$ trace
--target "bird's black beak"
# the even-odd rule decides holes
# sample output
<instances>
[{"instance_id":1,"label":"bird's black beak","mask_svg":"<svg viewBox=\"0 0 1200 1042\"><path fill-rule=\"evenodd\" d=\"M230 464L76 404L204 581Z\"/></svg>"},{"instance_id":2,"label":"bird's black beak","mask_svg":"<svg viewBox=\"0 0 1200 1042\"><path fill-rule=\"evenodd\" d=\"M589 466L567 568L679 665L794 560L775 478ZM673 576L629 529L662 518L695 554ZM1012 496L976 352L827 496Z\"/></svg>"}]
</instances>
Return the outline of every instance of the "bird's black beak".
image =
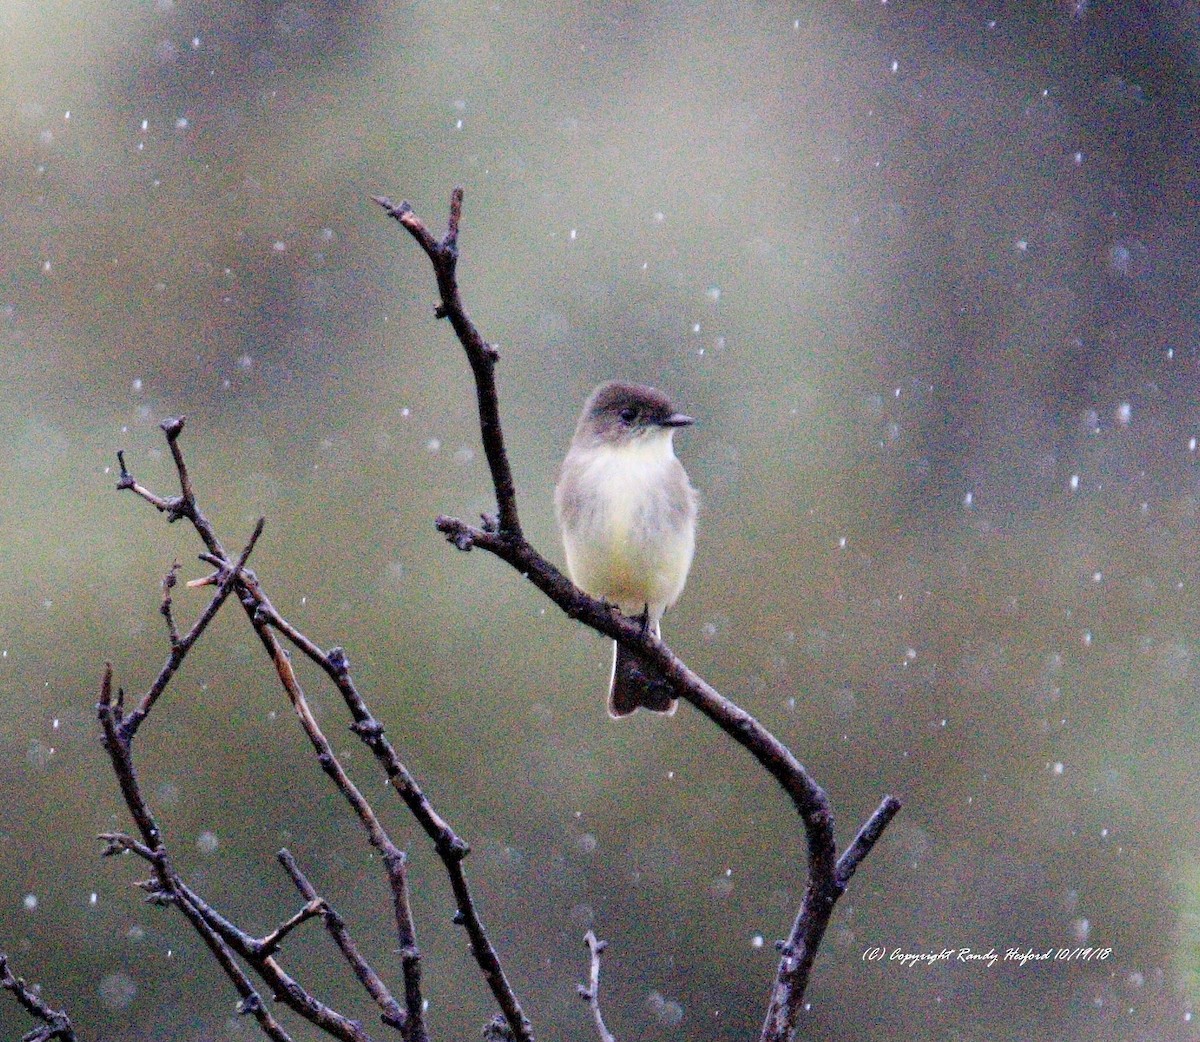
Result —
<instances>
[{"instance_id":1,"label":"bird's black beak","mask_svg":"<svg viewBox=\"0 0 1200 1042\"><path fill-rule=\"evenodd\" d=\"M696 422L692 417L679 413L674 413L660 421L661 426L672 428L690 426Z\"/></svg>"}]
</instances>

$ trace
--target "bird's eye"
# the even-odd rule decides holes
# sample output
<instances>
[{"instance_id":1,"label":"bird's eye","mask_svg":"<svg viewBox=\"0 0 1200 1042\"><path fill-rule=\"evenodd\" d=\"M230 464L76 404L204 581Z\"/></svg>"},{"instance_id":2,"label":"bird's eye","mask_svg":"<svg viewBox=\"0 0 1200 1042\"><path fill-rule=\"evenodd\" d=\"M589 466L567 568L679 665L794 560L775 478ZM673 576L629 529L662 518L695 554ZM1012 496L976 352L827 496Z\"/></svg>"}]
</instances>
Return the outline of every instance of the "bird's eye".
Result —
<instances>
[{"instance_id":1,"label":"bird's eye","mask_svg":"<svg viewBox=\"0 0 1200 1042\"><path fill-rule=\"evenodd\" d=\"M631 407L626 407L620 410L619 415L622 422L628 425L633 423L638 417L638 409Z\"/></svg>"}]
</instances>

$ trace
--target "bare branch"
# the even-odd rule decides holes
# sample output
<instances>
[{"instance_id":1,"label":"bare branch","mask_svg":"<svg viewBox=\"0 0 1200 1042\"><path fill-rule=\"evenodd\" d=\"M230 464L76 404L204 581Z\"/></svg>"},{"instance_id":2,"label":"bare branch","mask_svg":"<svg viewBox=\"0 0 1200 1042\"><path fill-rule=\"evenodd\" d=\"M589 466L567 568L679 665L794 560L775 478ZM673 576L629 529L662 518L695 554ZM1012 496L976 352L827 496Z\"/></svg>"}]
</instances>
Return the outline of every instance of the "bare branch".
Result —
<instances>
[{"instance_id":1,"label":"bare branch","mask_svg":"<svg viewBox=\"0 0 1200 1042\"><path fill-rule=\"evenodd\" d=\"M152 849L127 834L121 833L101 833L96 837L105 842L106 846L101 856L113 856L127 851L133 853L151 863L155 863L160 856L160 852Z\"/></svg>"},{"instance_id":2,"label":"bare branch","mask_svg":"<svg viewBox=\"0 0 1200 1042\"><path fill-rule=\"evenodd\" d=\"M893 796L886 796L868 820L863 824L855 838L838 860L836 868L836 880L840 888L844 890L859 865L870 852L888 825L902 807L900 801Z\"/></svg>"},{"instance_id":3,"label":"bare branch","mask_svg":"<svg viewBox=\"0 0 1200 1042\"><path fill-rule=\"evenodd\" d=\"M166 662L136 708L121 722L122 740L130 741L181 665L194 644L209 626L236 583L263 531L265 519L259 517L258 522L237 563L231 567L222 569L216 592L190 630L183 636L179 636L170 608L170 593L164 594L162 612L166 616L170 631L170 650Z\"/></svg>"},{"instance_id":4,"label":"bare branch","mask_svg":"<svg viewBox=\"0 0 1200 1042\"><path fill-rule=\"evenodd\" d=\"M42 1021L41 1025L24 1035L24 1042L49 1042L55 1038L63 1042L76 1042L76 1036L71 1020L65 1011L53 1009L41 999L36 986L31 986L10 971L7 954L0 952L0 987L11 992L22 1007L35 1019Z\"/></svg>"},{"instance_id":5,"label":"bare branch","mask_svg":"<svg viewBox=\"0 0 1200 1042\"><path fill-rule=\"evenodd\" d=\"M532 1028L504 971L499 956L489 938L471 891L463 865L470 848L437 812L413 776L398 757L381 724L374 718L351 678L348 660L343 649L336 647L324 652L280 615L252 579L248 585L257 604L257 618L276 629L325 672L338 688L354 720L352 728L374 754L390 783L431 840L446 870L456 902L455 922L464 927L470 942L470 949L517 1042L532 1042ZM418 955L415 948L406 948L402 939L401 948L407 982L416 975ZM406 1005L410 1011L417 1007L417 996L407 994L412 988L406 987Z\"/></svg>"},{"instance_id":6,"label":"bare branch","mask_svg":"<svg viewBox=\"0 0 1200 1042\"><path fill-rule=\"evenodd\" d=\"M475 958L502 1012L485 1032L490 1037L532 1042L532 1031L485 930L462 866L470 848L438 813L402 762L355 686L342 648L323 650L279 615L246 563L263 530L262 518L238 559L231 560L201 509L178 441L185 425L180 417L162 422L179 479L179 495L164 499L138 483L129 472L121 452L119 489L128 489L167 515L168 521L189 520L206 548L201 555L216 571L188 586L214 585L217 590L188 632L180 634L172 600L179 565L173 565L163 583L162 610L171 651L153 684L131 712L125 715L123 692L114 693L111 666L105 670L98 710L105 745L138 834L105 833L106 854L127 850L149 862L154 876L141 885L151 901L176 904L201 936L240 994L239 1012L255 1016L266 1035L282 1042L289 1036L269 1014L238 960L242 960L267 984L269 994L328 1035L350 1042L370 1042L361 1025L323 1004L282 969L276 956L290 932L318 917L380 1011L383 1022L400 1030L406 1042L428 1042L421 987L421 962L409 893L406 853L393 843L377 814L340 762L311 710L284 641L318 665L341 693L353 721L352 729L373 753L389 782L431 840L449 878L456 903L455 921L464 926ZM404 982L403 1007L362 957L339 916L316 891L286 850L278 857L307 903L263 938L252 937L222 916L176 874L157 824L143 796L133 763L132 742L139 728L230 593L235 591L316 753L318 763L354 811L370 843L381 855L391 890ZM441 299L434 313L450 320L474 373L481 434L499 510L477 527L447 516L438 518L437 527L459 550L485 549L517 569L570 616L638 651L687 700L748 751L785 791L804 823L808 850L808 876L802 903L781 954L762 1042L784 1042L793 1030L817 950L839 897L901 805L887 796L839 859L834 840L832 811L827 796L789 749L748 713L715 690L637 621L580 591L526 541L520 527L515 491L500 424L495 372L498 351L484 340L464 308L456 278L463 192L454 189L446 234L438 240L407 205L375 200L414 237L433 264ZM598 998L601 943L590 930L586 938L592 956L590 985L579 990L591 1007L601 1042L614 1042L601 1017Z\"/></svg>"},{"instance_id":7,"label":"bare branch","mask_svg":"<svg viewBox=\"0 0 1200 1042\"><path fill-rule=\"evenodd\" d=\"M139 843L118 833L104 834L107 854L122 846L144 856L154 866L154 879L146 886L155 902L176 904L199 933L240 994L240 1011L254 1015L265 1032L282 1042L289 1037L271 1015L235 960L233 952L246 959L270 986L272 994L306 1019L346 1042L370 1042L370 1038L356 1022L347 1019L315 999L279 968L263 944L233 926L186 886L173 869L159 829L141 791L132 759L132 742L138 726L175 673L187 653L236 583L264 525L261 518L251 539L237 562L224 561L219 589L191 631L174 646L168 663L137 709L121 722L117 704L112 697L112 665L106 666L97 710L107 751L124 798L143 840ZM194 523L198 514L184 470L180 485L187 490L185 514ZM177 445L168 432L175 455L181 460Z\"/></svg>"},{"instance_id":8,"label":"bare branch","mask_svg":"<svg viewBox=\"0 0 1200 1042\"><path fill-rule=\"evenodd\" d=\"M615 1038L608 1030L604 1022L599 1003L600 956L607 946L607 942L601 940L589 929L586 933L584 939L590 951L590 965L589 984L578 986L578 993L588 1004L601 1042L616 1042Z\"/></svg>"},{"instance_id":9,"label":"bare branch","mask_svg":"<svg viewBox=\"0 0 1200 1042\"><path fill-rule=\"evenodd\" d=\"M373 200L407 229L427 255L434 269L440 293L440 303L435 312L438 318L448 318L465 351L474 376L483 447L487 458L497 498L500 531L516 538L521 537L514 485L500 423L499 404L495 381L495 364L499 357L498 349L486 341L466 312L457 284L458 238L464 190L458 186L452 191L448 230L443 240L436 239L406 201L396 206L383 196Z\"/></svg>"},{"instance_id":10,"label":"bare branch","mask_svg":"<svg viewBox=\"0 0 1200 1042\"><path fill-rule=\"evenodd\" d=\"M314 900L309 902L289 919L263 937L259 942L260 951L272 954L278 950L288 935L295 929L312 919L322 917L325 911L323 903L319 900Z\"/></svg>"},{"instance_id":11,"label":"bare branch","mask_svg":"<svg viewBox=\"0 0 1200 1042\"><path fill-rule=\"evenodd\" d=\"M372 807L345 771L316 720L292 667L290 659L270 626L271 612L256 600L257 583L247 580L248 603L255 606L250 613L251 623L275 666L278 676L317 755L318 764L349 803L366 831L370 842L381 854L392 891L393 907L406 982L407 1017L406 1028L414 1042L423 1042L426 1037L419 983L420 956L407 884L407 859L405 853L394 844Z\"/></svg>"},{"instance_id":12,"label":"bare branch","mask_svg":"<svg viewBox=\"0 0 1200 1042\"><path fill-rule=\"evenodd\" d=\"M232 983L240 996L239 1011L255 1017L265 1034L278 1042L291 1042L290 1037L273 1017L223 941L182 893L181 882L172 867L158 826L145 801L133 766L131 746L132 734L126 736L120 723L119 712L120 701L112 698L112 664L106 664L97 710L104 741L126 804L142 836L142 843L118 833L105 834L100 837L107 842L105 853L112 854L117 847L124 847L144 857L153 865L155 874L151 895L176 904L191 923Z\"/></svg>"},{"instance_id":13,"label":"bare branch","mask_svg":"<svg viewBox=\"0 0 1200 1042\"><path fill-rule=\"evenodd\" d=\"M120 471L117 490L130 490L148 502L161 512L168 513L168 520L173 522L182 516L178 511L179 500L175 499L167 499L158 496L136 481L127 469L124 457L124 452L119 450L117 454Z\"/></svg>"},{"instance_id":14,"label":"bare branch","mask_svg":"<svg viewBox=\"0 0 1200 1042\"><path fill-rule=\"evenodd\" d=\"M407 1042L427 1042L420 978L420 958L408 892L406 855L390 840L373 809L343 769L309 707L289 657L276 636L277 631L322 668L339 688L355 722L352 727L374 752L392 784L429 835L446 868L456 900L456 918L467 930L473 953L516 1041L532 1042L532 1030L507 979L477 911L461 863L470 849L437 813L396 754L353 684L344 652L339 647L324 652L277 613L254 574L243 565L262 525L237 564L229 561L195 499L178 443L182 420L163 424L178 468L182 495L170 505L176 515L191 520L208 549L199 556L218 569L206 583L216 581L221 589L236 588L250 622L273 663L278 676L317 755L318 763L351 805L383 861L391 886L405 988L405 1007L401 1011L380 980L351 947L341 950L383 1011L382 1020L401 1029ZM250 963L288 1003L314 1022L327 1011L264 957L263 946L275 945L307 915L303 911L263 941L254 941L218 915L175 876L172 890L231 949ZM133 489L154 505L167 502L136 482L122 460L121 488ZM153 691L156 699L179 666L169 661ZM134 710L122 729L131 733L146 713ZM194 638L191 632L178 642L184 652ZM323 912L330 933L339 919Z\"/></svg>"},{"instance_id":15,"label":"bare branch","mask_svg":"<svg viewBox=\"0 0 1200 1042\"><path fill-rule=\"evenodd\" d=\"M341 916L319 895L300 869L290 852L284 849L278 852L277 857L301 893L309 902L309 906L318 905L326 929L364 987L381 1009L381 1018L383 1022L399 1029L409 1038L408 1016L378 975L362 956L354 942Z\"/></svg>"},{"instance_id":16,"label":"bare branch","mask_svg":"<svg viewBox=\"0 0 1200 1042\"><path fill-rule=\"evenodd\" d=\"M208 550L223 559L227 556L212 526L197 506L189 473L178 446L178 440L185 426L185 416L165 418L159 425L167 438L180 483L180 496L165 498L153 493L136 481L126 467L123 452L118 452L120 474L117 490L129 489L166 514L170 523L186 517L194 526Z\"/></svg>"},{"instance_id":17,"label":"bare branch","mask_svg":"<svg viewBox=\"0 0 1200 1042\"><path fill-rule=\"evenodd\" d=\"M177 901L178 906L205 943L223 971L233 984L240 997L237 1009L239 1014L253 1016L265 1034L278 1042L292 1042L291 1037L273 1016L248 977L237 963L226 945L195 908L187 901ZM287 1002L289 996L275 988L271 994ZM338 1035L353 1042L361 1042L353 1036Z\"/></svg>"}]
</instances>

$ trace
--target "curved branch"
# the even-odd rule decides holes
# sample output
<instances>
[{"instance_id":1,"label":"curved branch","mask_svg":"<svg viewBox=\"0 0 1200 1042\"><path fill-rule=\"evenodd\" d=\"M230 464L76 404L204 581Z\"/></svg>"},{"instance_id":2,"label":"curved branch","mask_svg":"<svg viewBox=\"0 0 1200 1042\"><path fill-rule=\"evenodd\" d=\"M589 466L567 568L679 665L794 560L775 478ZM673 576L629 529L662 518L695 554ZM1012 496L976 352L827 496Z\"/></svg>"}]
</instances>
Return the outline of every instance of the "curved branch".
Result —
<instances>
[{"instance_id":1,"label":"curved branch","mask_svg":"<svg viewBox=\"0 0 1200 1042\"><path fill-rule=\"evenodd\" d=\"M607 946L607 942L600 940L590 928L586 933L584 939L590 951L590 968L588 985L578 985L578 993L589 1006L600 1042L617 1042L605 1024L600 1007L599 999L600 957Z\"/></svg>"},{"instance_id":2,"label":"curved branch","mask_svg":"<svg viewBox=\"0 0 1200 1042\"><path fill-rule=\"evenodd\" d=\"M461 550L476 547L487 550L515 568L573 619L637 649L673 685L677 694L691 703L752 754L786 792L809 829L810 855L828 863L825 873L832 874L835 855L832 836L832 814L826 794L786 746L750 714L719 693L682 661L665 643L644 630L639 621L625 616L609 603L588 596L540 554L522 537L482 529L445 516L437 518L436 526Z\"/></svg>"},{"instance_id":3,"label":"curved branch","mask_svg":"<svg viewBox=\"0 0 1200 1042\"><path fill-rule=\"evenodd\" d=\"M466 314L456 281L463 189L453 190L447 234L439 241L405 201L397 206L385 197L373 198L392 218L400 222L424 250L433 267L441 299L434 314L449 318L475 376L482 439L491 470L500 515L497 523L485 517L483 528L443 515L435 525L458 550L483 549L512 565L569 616L635 650L660 671L678 696L688 701L745 749L784 789L804 822L808 852L808 878L797 920L783 949L761 1042L779 1042L791 1036L815 954L836 902L856 868L900 807L899 801L888 795L839 861L835 845L832 810L827 795L786 746L752 716L698 676L662 642L612 606L583 593L526 541L518 525L514 487L501 433L494 370L495 353Z\"/></svg>"}]
</instances>

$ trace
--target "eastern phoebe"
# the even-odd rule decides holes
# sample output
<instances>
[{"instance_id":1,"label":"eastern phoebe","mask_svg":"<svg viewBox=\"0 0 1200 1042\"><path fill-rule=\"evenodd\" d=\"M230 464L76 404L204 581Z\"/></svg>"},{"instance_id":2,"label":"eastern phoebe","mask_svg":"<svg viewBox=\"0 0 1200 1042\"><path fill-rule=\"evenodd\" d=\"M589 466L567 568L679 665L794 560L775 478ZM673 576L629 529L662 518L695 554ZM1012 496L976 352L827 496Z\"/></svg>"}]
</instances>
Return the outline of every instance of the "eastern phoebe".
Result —
<instances>
[{"instance_id":1,"label":"eastern phoebe","mask_svg":"<svg viewBox=\"0 0 1200 1042\"><path fill-rule=\"evenodd\" d=\"M642 619L644 627L658 637L661 617L682 593L693 556L698 498L671 444L676 429L694 423L691 417L675 412L666 397L654 388L616 381L598 386L584 406L555 490L555 505L571 580L588 594L616 605L624 614ZM617 643L607 709L613 718L627 716L641 706L657 712L674 713L677 703L657 670Z\"/></svg>"}]
</instances>

